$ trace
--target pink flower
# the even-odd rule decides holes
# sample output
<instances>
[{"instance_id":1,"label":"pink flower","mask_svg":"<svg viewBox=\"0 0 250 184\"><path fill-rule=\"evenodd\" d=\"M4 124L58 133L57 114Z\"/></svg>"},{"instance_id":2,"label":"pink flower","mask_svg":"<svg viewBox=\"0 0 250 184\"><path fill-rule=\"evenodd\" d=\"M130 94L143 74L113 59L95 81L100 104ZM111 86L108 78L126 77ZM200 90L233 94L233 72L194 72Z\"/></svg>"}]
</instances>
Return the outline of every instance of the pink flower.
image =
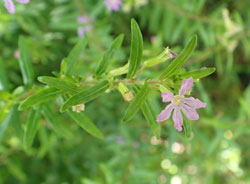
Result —
<instances>
[{"instance_id":1,"label":"pink flower","mask_svg":"<svg viewBox=\"0 0 250 184\"><path fill-rule=\"evenodd\" d=\"M13 1L14 0L2 0L4 1L4 5L6 9L7 9L9 13L14 14L15 12L15 5ZM29 0L16 0L18 3L25 4L29 3Z\"/></svg>"},{"instance_id":2,"label":"pink flower","mask_svg":"<svg viewBox=\"0 0 250 184\"><path fill-rule=\"evenodd\" d=\"M86 15L82 15L82 16L77 17L77 22L81 24L85 24L89 22L90 22L90 17Z\"/></svg>"},{"instance_id":3,"label":"pink flower","mask_svg":"<svg viewBox=\"0 0 250 184\"><path fill-rule=\"evenodd\" d=\"M91 20L90 17L86 16L88 15L82 15L84 16L80 16L77 18L77 22L81 25L77 28L77 34L79 37L83 37L86 33L87 32L88 32L92 30L92 26L90 24Z\"/></svg>"},{"instance_id":4,"label":"pink flower","mask_svg":"<svg viewBox=\"0 0 250 184\"><path fill-rule=\"evenodd\" d=\"M122 4L122 1L120 0L104 0L104 2L110 11L118 11L120 8Z\"/></svg>"},{"instance_id":5,"label":"pink flower","mask_svg":"<svg viewBox=\"0 0 250 184\"><path fill-rule=\"evenodd\" d=\"M173 116L172 116L174 123L175 128L179 131L182 131L183 120L182 113L184 113L188 119L193 120L198 120L199 116L195 109L197 109L206 107L206 103L201 102L199 99L191 97L184 97L184 95L192 89L193 83L193 78L189 78L182 81L181 89L179 90L179 94L174 96L173 93L169 92L164 92L161 94L163 103L164 102L172 102L168 105L167 105L165 109L161 111L157 118L157 121L160 122L164 121L170 118L172 112L173 110Z\"/></svg>"}]
</instances>

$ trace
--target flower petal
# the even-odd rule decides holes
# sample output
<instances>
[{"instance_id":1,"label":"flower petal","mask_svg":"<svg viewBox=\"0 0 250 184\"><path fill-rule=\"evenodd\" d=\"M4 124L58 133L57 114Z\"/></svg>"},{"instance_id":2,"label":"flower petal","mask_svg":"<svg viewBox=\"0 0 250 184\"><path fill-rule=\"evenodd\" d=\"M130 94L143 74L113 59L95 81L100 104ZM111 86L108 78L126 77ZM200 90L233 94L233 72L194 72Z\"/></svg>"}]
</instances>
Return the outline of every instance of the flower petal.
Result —
<instances>
[{"instance_id":1,"label":"flower petal","mask_svg":"<svg viewBox=\"0 0 250 184\"><path fill-rule=\"evenodd\" d=\"M183 120L182 115L179 108L175 108L173 114L173 119L175 128L179 131L182 131L183 130L182 126L183 124Z\"/></svg>"},{"instance_id":2,"label":"flower petal","mask_svg":"<svg viewBox=\"0 0 250 184\"><path fill-rule=\"evenodd\" d=\"M17 2L24 4L26 4L30 2L29 0L17 0Z\"/></svg>"},{"instance_id":3,"label":"flower petal","mask_svg":"<svg viewBox=\"0 0 250 184\"><path fill-rule=\"evenodd\" d=\"M192 78L184 79L182 82L181 89L179 91L179 95L184 95L189 91L192 89L193 83L193 78L191 77Z\"/></svg>"},{"instance_id":4,"label":"flower petal","mask_svg":"<svg viewBox=\"0 0 250 184\"><path fill-rule=\"evenodd\" d=\"M174 107L172 104L167 105L169 106L165 106L167 107L163 110L161 112L157 117L157 122L161 122L166 120L169 119L169 118Z\"/></svg>"},{"instance_id":5,"label":"flower petal","mask_svg":"<svg viewBox=\"0 0 250 184\"><path fill-rule=\"evenodd\" d=\"M174 97L173 93L169 92L163 92L161 93L162 101L165 102L170 102L173 98Z\"/></svg>"},{"instance_id":6,"label":"flower petal","mask_svg":"<svg viewBox=\"0 0 250 184\"><path fill-rule=\"evenodd\" d=\"M14 14L15 12L15 6L12 0L4 0L4 5L6 9L7 9L9 13Z\"/></svg>"},{"instance_id":7,"label":"flower petal","mask_svg":"<svg viewBox=\"0 0 250 184\"><path fill-rule=\"evenodd\" d=\"M203 102L196 98L190 97L186 98L183 98L182 101L183 102L192 108L198 109L199 108L204 108L206 107L206 103Z\"/></svg>"},{"instance_id":8,"label":"flower petal","mask_svg":"<svg viewBox=\"0 0 250 184\"><path fill-rule=\"evenodd\" d=\"M180 106L181 109L188 119L193 120L198 120L199 118L199 116L195 109L188 106L189 105L183 104Z\"/></svg>"}]
</instances>

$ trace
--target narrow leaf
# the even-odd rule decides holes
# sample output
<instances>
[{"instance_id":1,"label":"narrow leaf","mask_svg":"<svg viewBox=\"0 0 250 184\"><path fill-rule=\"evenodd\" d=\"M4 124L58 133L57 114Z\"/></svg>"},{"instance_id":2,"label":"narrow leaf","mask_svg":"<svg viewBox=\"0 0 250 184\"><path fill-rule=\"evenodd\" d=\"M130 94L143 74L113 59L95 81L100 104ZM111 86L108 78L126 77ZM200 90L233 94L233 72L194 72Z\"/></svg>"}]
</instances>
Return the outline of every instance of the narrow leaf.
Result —
<instances>
[{"instance_id":1,"label":"narrow leaf","mask_svg":"<svg viewBox=\"0 0 250 184\"><path fill-rule=\"evenodd\" d=\"M128 78L132 78L133 77L140 66L142 57L143 47L143 40L142 35L140 29L138 25L134 19L132 19L131 22L131 46L130 53L129 64L129 68L127 76Z\"/></svg>"},{"instance_id":2,"label":"narrow leaf","mask_svg":"<svg viewBox=\"0 0 250 184\"><path fill-rule=\"evenodd\" d=\"M27 109L28 108L32 106L40 104L53 99L57 97L57 96L62 93L57 89L55 88L46 88L41 90L37 93L25 99L19 106L19 110Z\"/></svg>"},{"instance_id":3,"label":"narrow leaf","mask_svg":"<svg viewBox=\"0 0 250 184\"><path fill-rule=\"evenodd\" d=\"M38 80L43 83L49 85L47 86L53 87L57 89L62 90L64 92L73 93L73 94L78 92L79 90L77 86L73 83L72 82L63 80L58 78L46 76L42 76L38 77Z\"/></svg>"},{"instance_id":4,"label":"narrow leaf","mask_svg":"<svg viewBox=\"0 0 250 184\"><path fill-rule=\"evenodd\" d=\"M66 59L65 57L64 64L64 70L66 71L64 71L66 75L73 75L74 73L75 68L77 65L78 60L80 55L85 48L87 44L87 37L83 37L83 38L78 41L78 42L73 48L70 52L68 56L67 57Z\"/></svg>"},{"instance_id":5,"label":"narrow leaf","mask_svg":"<svg viewBox=\"0 0 250 184\"><path fill-rule=\"evenodd\" d=\"M7 72L4 66L4 64L2 60L0 58L0 90L4 90L7 91L9 87L9 83L8 76L6 73Z\"/></svg>"},{"instance_id":6,"label":"narrow leaf","mask_svg":"<svg viewBox=\"0 0 250 184\"><path fill-rule=\"evenodd\" d=\"M141 106L141 110L151 129L154 135L158 136L159 138L161 131L161 127L159 123L157 122L156 121L156 114L152 107L152 106L149 100L147 99L146 99ZM135 87L133 88L136 93L138 93L139 89L138 87Z\"/></svg>"},{"instance_id":7,"label":"narrow leaf","mask_svg":"<svg viewBox=\"0 0 250 184\"><path fill-rule=\"evenodd\" d=\"M177 58L175 58L163 72L160 76L160 79L163 80L170 77L174 75L180 70L182 65L187 61L192 54L197 44L197 38L198 37L194 36L185 47L184 49Z\"/></svg>"},{"instance_id":8,"label":"narrow leaf","mask_svg":"<svg viewBox=\"0 0 250 184\"><path fill-rule=\"evenodd\" d=\"M31 58L29 54L30 53L26 42L25 38L21 36L19 39L18 45L20 53L19 64L21 71L23 79L23 81L25 85L29 85L33 83L34 79L34 72L32 66Z\"/></svg>"},{"instance_id":9,"label":"narrow leaf","mask_svg":"<svg viewBox=\"0 0 250 184\"><path fill-rule=\"evenodd\" d=\"M124 35L122 34L118 36L113 42L110 47L105 53L100 62L95 73L96 77L99 78L106 70L108 66L108 63L111 58L113 54L115 49L118 49L121 45L124 38Z\"/></svg>"},{"instance_id":10,"label":"narrow leaf","mask_svg":"<svg viewBox=\"0 0 250 184\"><path fill-rule=\"evenodd\" d=\"M139 110L144 102L145 102L145 100L147 96L149 90L147 85L145 84L138 92L135 97L134 101L131 103L129 105L127 109L123 118L123 121L126 122L132 119Z\"/></svg>"},{"instance_id":11,"label":"narrow leaf","mask_svg":"<svg viewBox=\"0 0 250 184\"><path fill-rule=\"evenodd\" d=\"M0 142L1 142L3 138L5 133L11 122L13 122L13 120L15 116L15 114L17 110L16 106L14 107L13 107L8 115L2 123L1 121L0 128Z\"/></svg>"},{"instance_id":12,"label":"narrow leaf","mask_svg":"<svg viewBox=\"0 0 250 184\"><path fill-rule=\"evenodd\" d=\"M195 79L199 79L207 76L213 73L213 71L214 73L216 69L213 66L212 68L208 68L196 70L191 71L181 74L180 75L181 78L187 78L191 77Z\"/></svg>"},{"instance_id":13,"label":"narrow leaf","mask_svg":"<svg viewBox=\"0 0 250 184\"><path fill-rule=\"evenodd\" d=\"M184 132L185 137L187 138L191 138L192 134L192 130L191 123L189 121L185 120L183 124Z\"/></svg>"},{"instance_id":14,"label":"narrow leaf","mask_svg":"<svg viewBox=\"0 0 250 184\"><path fill-rule=\"evenodd\" d=\"M52 112L50 108L47 106L43 106L42 108L42 112L47 122L57 134L63 137L68 138L72 137L73 136L71 132L71 131L60 122L58 120Z\"/></svg>"},{"instance_id":15,"label":"narrow leaf","mask_svg":"<svg viewBox=\"0 0 250 184\"><path fill-rule=\"evenodd\" d=\"M25 127L24 138L23 137L23 142L25 149L30 148L32 144L35 136L38 129L39 123L40 113L40 109L34 110L35 109L31 109L31 110L28 117Z\"/></svg>"},{"instance_id":16,"label":"narrow leaf","mask_svg":"<svg viewBox=\"0 0 250 184\"><path fill-rule=\"evenodd\" d=\"M143 114L147 121L154 135L158 136L159 137L161 133L161 129L160 124L156 122L156 114L153 110L152 106L148 100L146 100L141 107L141 109L143 113Z\"/></svg>"},{"instance_id":17,"label":"narrow leaf","mask_svg":"<svg viewBox=\"0 0 250 184\"><path fill-rule=\"evenodd\" d=\"M80 104L85 104L85 103L90 101L96 98L102 94L108 89L109 85L108 81L104 81L94 86L84 90L74 95L65 102L61 109L62 112L66 111L66 109L72 106Z\"/></svg>"},{"instance_id":18,"label":"narrow leaf","mask_svg":"<svg viewBox=\"0 0 250 184\"><path fill-rule=\"evenodd\" d=\"M68 111L68 113L73 120L82 128L86 131L93 136L98 138L101 139L104 137L102 133L90 119L86 116L84 112L78 113L70 111Z\"/></svg>"}]
</instances>

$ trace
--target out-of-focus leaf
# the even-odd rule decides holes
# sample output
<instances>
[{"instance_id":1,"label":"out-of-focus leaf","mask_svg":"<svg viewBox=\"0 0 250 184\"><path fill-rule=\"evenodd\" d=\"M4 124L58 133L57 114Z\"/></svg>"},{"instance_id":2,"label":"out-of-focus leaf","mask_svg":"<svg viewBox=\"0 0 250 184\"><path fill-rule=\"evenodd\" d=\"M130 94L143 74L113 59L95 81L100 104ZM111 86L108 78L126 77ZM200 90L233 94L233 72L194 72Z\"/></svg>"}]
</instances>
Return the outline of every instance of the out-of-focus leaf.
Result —
<instances>
[{"instance_id":1,"label":"out-of-focus leaf","mask_svg":"<svg viewBox=\"0 0 250 184\"><path fill-rule=\"evenodd\" d=\"M8 78L6 74L6 69L5 71L4 65L1 59L0 60L0 90L8 90L9 86L9 83Z\"/></svg>"},{"instance_id":2,"label":"out-of-focus leaf","mask_svg":"<svg viewBox=\"0 0 250 184\"><path fill-rule=\"evenodd\" d=\"M7 164L6 163L7 168L12 175L16 178L23 183L25 183L27 181L27 177L26 173L22 170L22 166L17 162L16 163L17 159L11 159L13 160L9 160Z\"/></svg>"},{"instance_id":3,"label":"out-of-focus leaf","mask_svg":"<svg viewBox=\"0 0 250 184\"><path fill-rule=\"evenodd\" d=\"M84 112L77 113L77 112L68 111L68 113L73 120L82 128L86 131L93 136L98 138L101 139L104 137L102 133L90 119L86 116Z\"/></svg>"},{"instance_id":4,"label":"out-of-focus leaf","mask_svg":"<svg viewBox=\"0 0 250 184\"><path fill-rule=\"evenodd\" d=\"M149 91L148 86L145 84L138 92L135 97L134 101L131 103L129 105L127 109L123 118L123 121L126 122L132 119L139 110L144 102L145 102L145 100Z\"/></svg>"},{"instance_id":5,"label":"out-of-focus leaf","mask_svg":"<svg viewBox=\"0 0 250 184\"><path fill-rule=\"evenodd\" d=\"M12 115L11 125L13 129L15 134L19 139L19 140L23 140L23 134L24 132L22 126L22 122L23 122L20 118L20 113L22 112L18 111L18 105L16 105L13 107L14 113Z\"/></svg>"},{"instance_id":6,"label":"out-of-focus leaf","mask_svg":"<svg viewBox=\"0 0 250 184\"><path fill-rule=\"evenodd\" d=\"M96 77L99 78L106 70L108 66L108 63L111 58L113 54L115 49L118 49L121 45L124 38L124 35L122 34L118 36L113 42L110 47L105 53L100 62L95 73Z\"/></svg>"},{"instance_id":7,"label":"out-of-focus leaf","mask_svg":"<svg viewBox=\"0 0 250 184\"><path fill-rule=\"evenodd\" d=\"M59 122L49 107L44 105L42 108L42 111L45 118L47 122L57 134L63 137L67 138L71 138L73 136L71 132L68 128L63 125L63 123Z\"/></svg>"},{"instance_id":8,"label":"out-of-focus leaf","mask_svg":"<svg viewBox=\"0 0 250 184\"><path fill-rule=\"evenodd\" d=\"M174 75L180 70L182 65L187 61L192 54L196 46L197 42L197 38L198 37L194 36L185 47L184 49L177 58L174 59L171 63L163 72L160 76L160 79L163 80Z\"/></svg>"},{"instance_id":9,"label":"out-of-focus leaf","mask_svg":"<svg viewBox=\"0 0 250 184\"><path fill-rule=\"evenodd\" d=\"M57 89L62 90L64 92L73 93L73 94L78 92L79 90L77 86L73 83L72 82L63 80L58 78L46 76L42 76L38 77L38 80L43 83L49 85L47 86L53 87Z\"/></svg>"},{"instance_id":10,"label":"out-of-focus leaf","mask_svg":"<svg viewBox=\"0 0 250 184\"><path fill-rule=\"evenodd\" d=\"M141 63L143 48L143 40L142 35L140 29L138 25L134 19L132 19L131 22L131 46L130 53L129 64L129 68L127 76L128 78L132 78L135 74L139 67Z\"/></svg>"},{"instance_id":11,"label":"out-of-focus leaf","mask_svg":"<svg viewBox=\"0 0 250 184\"><path fill-rule=\"evenodd\" d=\"M45 126L41 126L40 128L39 126L38 135L38 139L40 144L39 151L37 155L40 158L44 157L48 151L50 147L49 141L49 137L47 128Z\"/></svg>"},{"instance_id":12,"label":"out-of-focus leaf","mask_svg":"<svg viewBox=\"0 0 250 184\"><path fill-rule=\"evenodd\" d=\"M74 75L74 71L77 64L77 62L79 58L80 55L85 48L87 44L87 37L83 37L83 39L82 37L70 52L68 56L63 60L64 64L63 62L64 67L62 68L66 71L60 71L66 74L67 75Z\"/></svg>"},{"instance_id":13,"label":"out-of-focus leaf","mask_svg":"<svg viewBox=\"0 0 250 184\"><path fill-rule=\"evenodd\" d=\"M19 110L21 110L29 108L29 107L37 105L53 99L57 97L60 93L61 94L60 90L59 90L55 88L46 88L41 90L37 93L25 99L19 106Z\"/></svg>"},{"instance_id":14,"label":"out-of-focus leaf","mask_svg":"<svg viewBox=\"0 0 250 184\"><path fill-rule=\"evenodd\" d=\"M18 45L20 53L19 64L21 71L23 79L23 81L25 85L29 85L33 83L34 79L34 73L32 65L31 58L29 54L29 51L25 38L21 36L20 35Z\"/></svg>"},{"instance_id":15,"label":"out-of-focus leaf","mask_svg":"<svg viewBox=\"0 0 250 184\"><path fill-rule=\"evenodd\" d=\"M35 136L38 129L39 123L40 113L40 109L35 109L37 110L31 109L29 113L29 115L25 125L25 128L23 142L25 149L30 148L32 144Z\"/></svg>"},{"instance_id":16,"label":"out-of-focus leaf","mask_svg":"<svg viewBox=\"0 0 250 184\"><path fill-rule=\"evenodd\" d=\"M114 175L111 170L106 166L108 165L106 165L102 163L101 165L100 163L100 168L103 173L104 174L106 183L111 184L115 183L114 180Z\"/></svg>"},{"instance_id":17,"label":"out-of-focus leaf","mask_svg":"<svg viewBox=\"0 0 250 184\"><path fill-rule=\"evenodd\" d=\"M6 119L10 112L13 106L14 105L12 101L7 101L2 108L0 105L1 109L0 114L0 123Z\"/></svg>"},{"instance_id":18,"label":"out-of-focus leaf","mask_svg":"<svg viewBox=\"0 0 250 184\"><path fill-rule=\"evenodd\" d=\"M75 105L81 104L85 104L85 103L90 101L96 98L102 94L107 90L109 86L109 82L107 81L103 81L98 84L94 86L84 90L74 95L65 102L62 107L61 110L63 112L68 108Z\"/></svg>"},{"instance_id":19,"label":"out-of-focus leaf","mask_svg":"<svg viewBox=\"0 0 250 184\"><path fill-rule=\"evenodd\" d=\"M180 76L182 79L191 77L195 79L199 79L207 76L213 73L213 71L214 73L216 69L213 67L211 68L207 68L196 70L191 71L183 73L184 74L180 74Z\"/></svg>"},{"instance_id":20,"label":"out-of-focus leaf","mask_svg":"<svg viewBox=\"0 0 250 184\"><path fill-rule=\"evenodd\" d=\"M8 116L6 118L0 125L0 142L2 141L4 134L6 131L6 130L11 122L13 121L14 115L16 112L16 107L13 107L10 112Z\"/></svg>"}]
</instances>

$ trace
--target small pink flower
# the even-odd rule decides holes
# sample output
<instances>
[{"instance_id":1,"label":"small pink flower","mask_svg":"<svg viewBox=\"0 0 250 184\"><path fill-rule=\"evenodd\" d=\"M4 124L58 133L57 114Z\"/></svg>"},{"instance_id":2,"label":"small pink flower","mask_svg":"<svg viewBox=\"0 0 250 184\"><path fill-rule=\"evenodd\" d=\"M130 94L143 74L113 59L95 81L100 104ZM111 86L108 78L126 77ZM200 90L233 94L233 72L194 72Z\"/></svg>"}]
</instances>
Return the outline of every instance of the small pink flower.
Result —
<instances>
[{"instance_id":1,"label":"small pink flower","mask_svg":"<svg viewBox=\"0 0 250 184\"><path fill-rule=\"evenodd\" d=\"M77 22L79 23L79 27L77 29L77 34L80 38L81 37L85 36L86 33L91 31L92 29L92 25L90 24L91 20L89 16L85 15L77 17Z\"/></svg>"},{"instance_id":2,"label":"small pink flower","mask_svg":"<svg viewBox=\"0 0 250 184\"><path fill-rule=\"evenodd\" d=\"M4 5L6 9L7 9L9 13L14 14L15 12L15 5L13 1L14 0L2 0L4 1ZM30 2L29 0L16 0L17 2L22 4L26 4Z\"/></svg>"},{"instance_id":3,"label":"small pink flower","mask_svg":"<svg viewBox=\"0 0 250 184\"><path fill-rule=\"evenodd\" d=\"M120 0L104 0L104 2L109 10L112 11L118 11L120 8L122 4L122 1Z\"/></svg>"},{"instance_id":4,"label":"small pink flower","mask_svg":"<svg viewBox=\"0 0 250 184\"><path fill-rule=\"evenodd\" d=\"M77 17L77 22L81 24L85 24L89 22L90 22L90 17L86 15L82 15L82 16Z\"/></svg>"},{"instance_id":5,"label":"small pink flower","mask_svg":"<svg viewBox=\"0 0 250 184\"><path fill-rule=\"evenodd\" d=\"M169 92L164 92L161 94L163 103L164 102L172 102L168 105L167 105L165 109L161 111L157 118L157 121L160 122L164 121L170 118L172 112L173 110L173 116L172 116L174 123L175 128L179 131L182 131L183 121L182 113L184 113L188 119L193 120L198 120L199 116L195 109L197 109L206 107L206 103L201 102L199 99L191 97L184 97L184 95L192 89L193 83L193 78L189 78L182 81L181 89L179 90L179 94L174 96L173 93Z\"/></svg>"}]
</instances>

